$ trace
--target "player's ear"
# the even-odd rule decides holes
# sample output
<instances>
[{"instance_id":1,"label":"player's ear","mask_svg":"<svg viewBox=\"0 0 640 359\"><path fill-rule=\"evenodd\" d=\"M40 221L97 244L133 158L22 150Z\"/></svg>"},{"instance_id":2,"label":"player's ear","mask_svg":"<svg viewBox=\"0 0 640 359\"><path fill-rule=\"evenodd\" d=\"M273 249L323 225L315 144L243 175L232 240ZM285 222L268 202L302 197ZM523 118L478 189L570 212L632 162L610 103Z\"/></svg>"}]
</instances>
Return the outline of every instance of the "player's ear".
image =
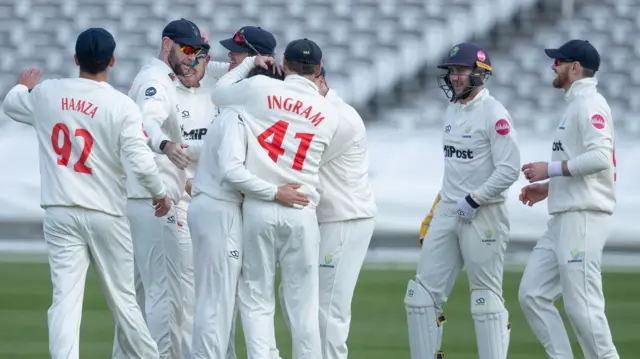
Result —
<instances>
[{"instance_id":1,"label":"player's ear","mask_svg":"<svg viewBox=\"0 0 640 359\"><path fill-rule=\"evenodd\" d=\"M173 43L173 41L167 37L163 37L162 42L162 48L165 52L169 53L172 47Z\"/></svg>"},{"instance_id":2,"label":"player's ear","mask_svg":"<svg viewBox=\"0 0 640 359\"><path fill-rule=\"evenodd\" d=\"M76 66L79 66L80 65L78 59L77 55L75 53L74 55L74 59Z\"/></svg>"},{"instance_id":3,"label":"player's ear","mask_svg":"<svg viewBox=\"0 0 640 359\"><path fill-rule=\"evenodd\" d=\"M115 65L115 56L112 56L110 60L109 66L112 67Z\"/></svg>"},{"instance_id":4,"label":"player's ear","mask_svg":"<svg viewBox=\"0 0 640 359\"><path fill-rule=\"evenodd\" d=\"M314 77L319 77L322 69L323 63L322 65L322 60L320 65L316 65L316 67L314 73Z\"/></svg>"}]
</instances>

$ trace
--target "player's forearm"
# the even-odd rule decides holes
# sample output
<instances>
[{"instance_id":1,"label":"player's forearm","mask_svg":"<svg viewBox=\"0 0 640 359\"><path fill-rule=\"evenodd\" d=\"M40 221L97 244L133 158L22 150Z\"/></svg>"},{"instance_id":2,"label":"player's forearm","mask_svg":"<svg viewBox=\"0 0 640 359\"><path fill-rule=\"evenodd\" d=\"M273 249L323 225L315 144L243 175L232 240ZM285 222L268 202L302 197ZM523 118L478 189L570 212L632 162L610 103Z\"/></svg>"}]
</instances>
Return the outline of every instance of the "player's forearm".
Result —
<instances>
[{"instance_id":1,"label":"player's forearm","mask_svg":"<svg viewBox=\"0 0 640 359\"><path fill-rule=\"evenodd\" d=\"M265 201L274 201L278 188L277 186L254 175L242 164L236 164L224 169L223 179L233 186L236 189L246 195Z\"/></svg>"},{"instance_id":2,"label":"player's forearm","mask_svg":"<svg viewBox=\"0 0 640 359\"><path fill-rule=\"evenodd\" d=\"M163 198L166 194L163 182L161 180L158 168L154 159L154 155L144 143L142 139L134 138L130 138L123 141L122 153L126 161L128 161L131 171L142 186L149 191L153 198Z\"/></svg>"},{"instance_id":3,"label":"player's forearm","mask_svg":"<svg viewBox=\"0 0 640 359\"><path fill-rule=\"evenodd\" d=\"M608 169L613 166L612 154L612 150L603 148L599 148L584 153L571 160L563 161L562 167L563 167L563 176L585 176L597 173ZM552 162L549 166L553 166Z\"/></svg>"},{"instance_id":4,"label":"player's forearm","mask_svg":"<svg viewBox=\"0 0 640 359\"><path fill-rule=\"evenodd\" d=\"M207 66L206 71L206 75L216 79L220 79L222 77L228 72L229 64L228 62L227 62L210 61Z\"/></svg>"},{"instance_id":5,"label":"player's forearm","mask_svg":"<svg viewBox=\"0 0 640 359\"><path fill-rule=\"evenodd\" d=\"M32 107L30 103L29 90L25 85L18 84L12 88L6 96L3 102L2 107L3 112L10 118L15 121L27 124L33 124L32 115Z\"/></svg>"},{"instance_id":6,"label":"player's forearm","mask_svg":"<svg viewBox=\"0 0 640 359\"><path fill-rule=\"evenodd\" d=\"M146 119L148 120L143 120L145 132L147 133L148 137L148 144L151 149L155 152L159 154L165 154L160 148L161 143L165 140L169 141L170 140L163 132L159 124L155 120L151 119Z\"/></svg>"},{"instance_id":7,"label":"player's forearm","mask_svg":"<svg viewBox=\"0 0 640 359\"><path fill-rule=\"evenodd\" d=\"M512 186L517 181L519 174L519 168L511 165L498 165L494 171L481 187L474 191L473 192L473 198L480 204L487 202L494 198L498 197L502 193Z\"/></svg>"},{"instance_id":8,"label":"player's forearm","mask_svg":"<svg viewBox=\"0 0 640 359\"><path fill-rule=\"evenodd\" d=\"M239 98L243 98L245 95L242 90L243 89L233 85L245 78L255 66L255 57L247 57L243 62L231 71L230 71L220 78L216 85L212 90L211 94L211 98L214 104L219 107L229 106L237 103Z\"/></svg>"}]
</instances>

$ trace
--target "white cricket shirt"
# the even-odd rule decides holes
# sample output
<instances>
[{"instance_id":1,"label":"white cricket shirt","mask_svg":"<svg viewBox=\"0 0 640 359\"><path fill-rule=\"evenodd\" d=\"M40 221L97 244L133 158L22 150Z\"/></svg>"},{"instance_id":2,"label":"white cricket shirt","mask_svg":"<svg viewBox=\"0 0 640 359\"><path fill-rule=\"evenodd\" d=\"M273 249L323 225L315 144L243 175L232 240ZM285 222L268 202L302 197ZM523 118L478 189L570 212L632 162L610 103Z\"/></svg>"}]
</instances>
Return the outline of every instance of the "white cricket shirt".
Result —
<instances>
[{"instance_id":1,"label":"white cricket shirt","mask_svg":"<svg viewBox=\"0 0 640 359\"><path fill-rule=\"evenodd\" d=\"M613 213L616 201L614 188L615 172L614 125L610 108L606 100L597 90L597 81L594 77L575 81L565 96L567 107L557 128L554 133L554 141L552 147L552 161L567 161L568 169L572 176L551 177L549 184L548 209L550 214L572 211L598 211L608 213Z\"/></svg>"},{"instance_id":2,"label":"white cricket shirt","mask_svg":"<svg viewBox=\"0 0 640 359\"><path fill-rule=\"evenodd\" d=\"M143 135L140 111L132 100L106 83L81 78L45 80L30 92L25 85L15 85L6 96L3 105L3 110L11 119L34 126L39 144L39 161L41 181L41 207L60 206L76 206L118 216L125 215L126 202L124 161L131 168L130 173L152 197L161 198L166 194L151 152Z\"/></svg>"},{"instance_id":3,"label":"white cricket shirt","mask_svg":"<svg viewBox=\"0 0 640 359\"><path fill-rule=\"evenodd\" d=\"M506 201L508 189L518 178L520 171L520 153L517 141L517 136L510 115L500 102L490 95L488 89L482 89L477 96L466 104L452 103L446 110L444 116L445 123L443 137L444 171L442 188L440 192L441 200L445 202L457 202L471 192L479 204L498 203Z\"/></svg>"},{"instance_id":4,"label":"white cricket shirt","mask_svg":"<svg viewBox=\"0 0 640 359\"><path fill-rule=\"evenodd\" d=\"M247 169L259 177L278 186L293 183L302 185L299 190L308 196L312 205L317 206L319 199L319 169L321 158L336 133L339 121L339 114L333 105L318 92L318 88L312 81L296 75L287 76L284 81L273 79L266 76L256 76L244 79L254 65L254 57L248 57L237 67L221 78L212 92L212 100L218 107L235 106L248 115L246 119L248 142L246 165Z\"/></svg>"},{"instance_id":5,"label":"white cricket shirt","mask_svg":"<svg viewBox=\"0 0 640 359\"><path fill-rule=\"evenodd\" d=\"M369 182L368 173L369 163L366 130L363 120L354 108L347 104L340 98L335 90L330 89L326 95L327 99L337 108L340 114L340 122L335 136L330 146L332 148L336 147L334 158L328 158L328 151L323 158L320 168L320 185L323 192L317 210L318 223L342 221L365 218L372 218L376 216L377 210L372 189Z\"/></svg>"},{"instance_id":6,"label":"white cricket shirt","mask_svg":"<svg viewBox=\"0 0 640 359\"><path fill-rule=\"evenodd\" d=\"M262 200L269 201L274 200L277 190L277 186L261 179L249 172L244 165L247 151L247 137L243 117L240 110L227 107L222 109L208 129L208 134L204 140L201 156L197 166L196 173L192 186L192 196L205 195L215 199L232 202L241 203L244 199L243 194L255 197Z\"/></svg>"},{"instance_id":7,"label":"white cricket shirt","mask_svg":"<svg viewBox=\"0 0 640 359\"><path fill-rule=\"evenodd\" d=\"M186 171L178 169L159 148L161 141L166 140L178 143L184 143L181 128L181 111L178 104L177 91L177 84L179 80L167 64L156 58L151 58L148 63L144 65L134 80L128 94L136 102L140 109L145 131L148 136L148 143L152 150L159 154L154 156L169 197L174 203L178 203L184 192L187 177ZM133 177L127 180L128 198L149 198L150 195Z\"/></svg>"},{"instance_id":8,"label":"white cricket shirt","mask_svg":"<svg viewBox=\"0 0 640 359\"><path fill-rule=\"evenodd\" d=\"M178 101L181 112L181 127L183 138L183 142L189 145L185 150L191 161L186 169L187 178L193 178L203 145L203 140L208 131L208 127L218 113L218 110L211 101L210 88L203 82L199 88L187 88L178 80L177 91ZM182 201L188 202L190 198L185 190L182 197Z\"/></svg>"}]
</instances>

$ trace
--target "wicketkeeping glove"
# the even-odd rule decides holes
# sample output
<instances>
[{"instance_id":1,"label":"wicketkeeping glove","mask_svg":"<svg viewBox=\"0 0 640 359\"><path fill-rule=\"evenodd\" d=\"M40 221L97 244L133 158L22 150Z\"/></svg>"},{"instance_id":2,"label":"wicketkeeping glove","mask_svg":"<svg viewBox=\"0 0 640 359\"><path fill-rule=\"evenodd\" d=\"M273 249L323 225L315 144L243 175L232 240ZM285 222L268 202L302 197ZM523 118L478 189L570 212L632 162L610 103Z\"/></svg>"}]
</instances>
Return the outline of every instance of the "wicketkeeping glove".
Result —
<instances>
[{"instance_id":1,"label":"wicketkeeping glove","mask_svg":"<svg viewBox=\"0 0 640 359\"><path fill-rule=\"evenodd\" d=\"M426 237L429 227L431 221L433 217L434 211L440 199L439 195L438 195L435 200L428 214L422 222L421 227L419 234L419 244L420 248L422 248L424 239Z\"/></svg>"},{"instance_id":2,"label":"wicketkeeping glove","mask_svg":"<svg viewBox=\"0 0 640 359\"><path fill-rule=\"evenodd\" d=\"M463 221L469 222L473 219L475 215L477 210L480 206L474 198L472 194L468 194L467 196L462 199L458 201L457 206L458 204L457 214L459 219Z\"/></svg>"}]
</instances>

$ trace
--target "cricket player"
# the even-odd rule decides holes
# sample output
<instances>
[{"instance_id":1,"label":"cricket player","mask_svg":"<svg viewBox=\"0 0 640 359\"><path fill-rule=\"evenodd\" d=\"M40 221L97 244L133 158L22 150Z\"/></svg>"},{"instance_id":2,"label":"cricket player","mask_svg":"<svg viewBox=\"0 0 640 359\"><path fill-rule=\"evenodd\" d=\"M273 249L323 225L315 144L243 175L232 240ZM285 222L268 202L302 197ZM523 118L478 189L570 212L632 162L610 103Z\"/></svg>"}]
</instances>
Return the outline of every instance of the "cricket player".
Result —
<instances>
[{"instance_id":1,"label":"cricket player","mask_svg":"<svg viewBox=\"0 0 640 359\"><path fill-rule=\"evenodd\" d=\"M604 247L612 226L612 215L616 201L614 187L616 176L616 162L614 140L614 125L610 107L604 97L598 92L595 74L599 69L601 55L588 41L572 40L557 49L545 49L546 54L555 61L552 68L556 75L552 86L565 91L566 108L553 135L551 162L538 162L525 164L522 169L525 176L532 184L523 188L520 197L522 203L531 206L548 198L548 211L551 216L546 232L538 241L526 265L519 291L519 301L529 325L544 347L550 359L574 359L566 330L554 302L562 295L567 315L574 329L585 359L616 359L620 357L614 345L606 316L601 274L601 260Z\"/></svg>"},{"instance_id":2,"label":"cricket player","mask_svg":"<svg viewBox=\"0 0 640 359\"><path fill-rule=\"evenodd\" d=\"M129 93L141 109L145 131L148 135L150 148L158 153L156 160L169 197L175 205L179 202L185 190L187 175L185 169L189 162L189 149L183 138L181 112L177 96L178 76L186 74L192 66L200 51L209 49L195 24L185 19L171 21L162 32L162 46L159 58L153 58L143 67L134 80ZM148 202L149 193L132 178L127 181L128 197L127 211L135 249L136 265L144 292L144 303L139 304L145 309L147 324L160 352L160 358L181 358L181 334L183 310L179 237L175 208L161 218L152 217ZM113 351L117 353L117 342Z\"/></svg>"},{"instance_id":3,"label":"cricket player","mask_svg":"<svg viewBox=\"0 0 640 359\"><path fill-rule=\"evenodd\" d=\"M348 353L347 342L351 317L351 304L358 276L365 258L374 229L377 208L368 178L368 156L365 124L356 110L341 99L335 90L328 87L324 67L315 81L321 95L326 97L338 110L341 116L340 123L331 147L337 147L333 157L324 156L320 168L320 181L323 192L317 211L321 237L319 261L319 300L320 306L319 317L323 359L346 359ZM286 324L290 320L284 304L282 308ZM282 286L280 286L280 296L282 299Z\"/></svg>"},{"instance_id":4,"label":"cricket player","mask_svg":"<svg viewBox=\"0 0 640 359\"><path fill-rule=\"evenodd\" d=\"M289 43L285 50L283 64L285 80L281 81L263 76L257 76L237 82L249 73L244 65L251 64L252 58L247 58L236 68L221 78L212 93L213 102L220 107L239 106L248 114L244 120L247 130L246 168L261 178L277 185L296 183L302 186L298 189L309 198L310 205L289 207L247 196L243 204L244 251L238 292L249 359L270 358L273 341L273 317L275 305L275 266L279 261L282 275L284 301L290 316L294 358L321 358L318 312L318 259L320 235L315 210L319 201L319 167L322 156L335 134L339 121L337 110L320 94L314 80L320 73L322 65L322 51L312 40L302 39Z\"/></svg>"},{"instance_id":5,"label":"cricket player","mask_svg":"<svg viewBox=\"0 0 640 359\"><path fill-rule=\"evenodd\" d=\"M6 95L2 110L12 119L33 126L38 134L41 182L41 206L45 211L43 229L48 252L53 290L52 304L48 312L50 356L55 359L79 359L79 337L85 281L88 267L91 262L97 272L108 305L119 328L119 340L126 358L158 358L158 350L145 324L143 316L135 298L134 281L134 256L128 221L125 215L126 192L124 162L128 163L131 174L150 195L147 205L155 216L164 216L172 206L159 175L158 169L144 137L140 112L132 100L110 86L107 82L109 70L114 64L115 40L109 32L100 28L90 28L77 37L74 60L80 69L79 78L47 80L36 86L40 76L39 70L29 69L22 73L16 86Z\"/></svg>"},{"instance_id":6,"label":"cricket player","mask_svg":"<svg viewBox=\"0 0 640 359\"><path fill-rule=\"evenodd\" d=\"M228 39L221 40L220 44L229 51L228 56L230 60L228 68L229 71L238 66L245 58L260 55L273 57L277 45L275 37L269 32L260 27L250 26L244 26L234 33L234 36Z\"/></svg>"},{"instance_id":7,"label":"cricket player","mask_svg":"<svg viewBox=\"0 0 640 359\"><path fill-rule=\"evenodd\" d=\"M267 201L277 201L288 206L308 204L308 198L296 190L300 185L284 185L279 187L254 175L245 168L247 137L243 117L247 116L245 112L237 107L223 108L210 126L198 164L192 190L193 198L189 207L187 216L193 240L196 281L196 312L194 329L193 358L219 358L235 356L235 352L227 345L233 342L233 325L236 303L236 290L242 264L243 244L241 206L245 196L252 196ZM260 57L254 58L260 65L264 65Z\"/></svg>"},{"instance_id":8,"label":"cricket player","mask_svg":"<svg viewBox=\"0 0 640 359\"><path fill-rule=\"evenodd\" d=\"M505 202L509 187L519 178L520 156L516 134L508 111L484 87L493 70L488 54L476 44L462 43L452 48L443 63L437 67L447 71L439 78L443 90L451 102L444 115L443 153L445 158L443 182L429 228L424 240L415 280L410 280L405 298L411 355L411 359L441 358L442 325L444 321L443 308L461 269L465 265L471 293L471 312L474 322L480 359L506 359L508 350L509 332L508 312L505 307L502 292L503 265L510 229Z\"/></svg>"},{"instance_id":9,"label":"cricket player","mask_svg":"<svg viewBox=\"0 0 640 359\"><path fill-rule=\"evenodd\" d=\"M191 358L191 352L193 325L193 319L195 307L195 293L192 244L187 219L187 212L190 201L190 186L200 154L204 138L208 131L207 127L211 124L218 111L211 101L210 89L205 72L210 59L207 51L203 49L198 55L193 67L184 74L178 76L177 89L177 97L179 106L181 110L181 126L183 137L183 142L188 145L189 163L185 170L188 178L186 187L182 197L176 207L176 213L178 229L178 242L180 247L181 259L180 257L183 307L182 340L182 358Z\"/></svg>"}]
</instances>

